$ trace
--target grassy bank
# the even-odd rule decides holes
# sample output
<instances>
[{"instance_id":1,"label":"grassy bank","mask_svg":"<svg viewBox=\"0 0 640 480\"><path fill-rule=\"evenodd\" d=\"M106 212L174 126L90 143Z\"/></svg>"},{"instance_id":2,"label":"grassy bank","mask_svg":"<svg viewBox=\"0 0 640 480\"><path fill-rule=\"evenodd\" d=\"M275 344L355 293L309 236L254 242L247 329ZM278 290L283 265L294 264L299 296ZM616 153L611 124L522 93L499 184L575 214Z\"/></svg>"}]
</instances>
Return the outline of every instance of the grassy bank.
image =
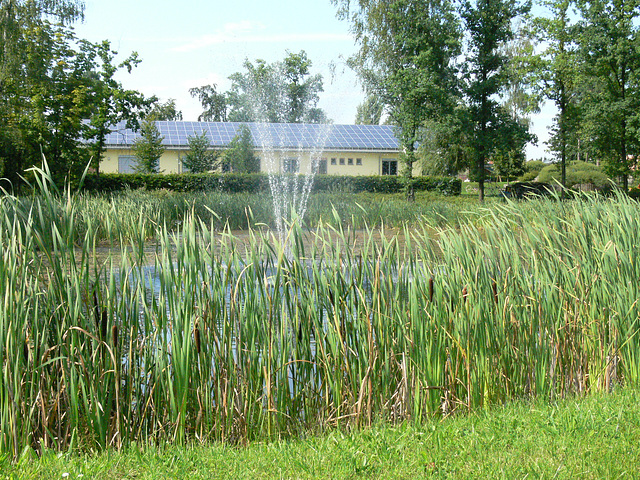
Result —
<instances>
[{"instance_id":1,"label":"grassy bank","mask_svg":"<svg viewBox=\"0 0 640 480\"><path fill-rule=\"evenodd\" d=\"M28 204L7 195L0 202L0 291L5 292L0 301L0 451L17 459L24 450L90 451L160 443L225 442L232 444L368 426L381 422L421 424L434 416L468 413L528 396L552 401L569 395L605 392L621 385L639 385L640 206L624 197L605 200L589 197L569 202L499 203L467 213L454 225L424 218L420 227L404 227L402 234L389 237L372 229L361 232L356 249L354 229L342 222L336 209L313 229L292 224L284 246L266 230L250 230L244 246L230 232L219 233L217 225L191 214L173 228L151 216L154 209L128 212L114 210L110 232L121 249L118 256L96 259L95 252L100 236L99 210L87 216L84 229L77 228L85 200L51 194L43 175L40 195ZM157 253L150 265L144 248L148 237L157 239Z\"/></svg>"},{"instance_id":2,"label":"grassy bank","mask_svg":"<svg viewBox=\"0 0 640 480\"><path fill-rule=\"evenodd\" d=\"M1 479L62 479L93 478L102 480L133 478L140 479L270 479L274 478L319 479L379 478L398 479L432 478L469 479L509 478L602 479L637 478L640 459L640 404L637 390L626 388L607 394L599 394L549 403L541 400L530 402L519 401L469 415L429 421L423 425L375 426L362 431L344 432L339 431L287 441L257 442L245 447L232 447L222 444L182 447L175 446L130 448L118 453L112 451L90 455L48 452L39 460L26 454L16 466L6 459L0 462Z\"/></svg>"}]
</instances>

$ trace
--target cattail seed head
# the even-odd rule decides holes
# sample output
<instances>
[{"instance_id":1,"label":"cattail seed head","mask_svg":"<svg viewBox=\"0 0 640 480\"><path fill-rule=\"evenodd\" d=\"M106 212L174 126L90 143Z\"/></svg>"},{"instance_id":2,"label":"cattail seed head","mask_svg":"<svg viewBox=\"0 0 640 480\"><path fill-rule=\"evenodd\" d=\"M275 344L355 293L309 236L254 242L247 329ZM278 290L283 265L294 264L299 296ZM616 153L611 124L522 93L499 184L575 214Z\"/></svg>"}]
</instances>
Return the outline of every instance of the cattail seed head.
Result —
<instances>
[{"instance_id":1,"label":"cattail seed head","mask_svg":"<svg viewBox=\"0 0 640 480\"><path fill-rule=\"evenodd\" d=\"M101 309L100 307L95 289L94 289L93 293L94 311L94 316L97 328L100 336L100 340L105 340L107 333L107 312Z\"/></svg>"},{"instance_id":2,"label":"cattail seed head","mask_svg":"<svg viewBox=\"0 0 640 480\"><path fill-rule=\"evenodd\" d=\"M197 354L200 354L201 350L201 346L200 331L197 325L196 326L194 332L194 336L195 346Z\"/></svg>"},{"instance_id":3,"label":"cattail seed head","mask_svg":"<svg viewBox=\"0 0 640 480\"><path fill-rule=\"evenodd\" d=\"M107 313L104 309L101 313L101 325L100 329L101 333L101 339L106 339L108 328L108 315Z\"/></svg>"},{"instance_id":4,"label":"cattail seed head","mask_svg":"<svg viewBox=\"0 0 640 480\"><path fill-rule=\"evenodd\" d=\"M498 300L497 285L495 279L493 280L492 281L492 289L494 301L496 305L498 304Z\"/></svg>"},{"instance_id":5,"label":"cattail seed head","mask_svg":"<svg viewBox=\"0 0 640 480\"><path fill-rule=\"evenodd\" d=\"M430 277L428 283L428 288L429 302L432 302L433 300L434 288L434 282L433 277Z\"/></svg>"},{"instance_id":6,"label":"cattail seed head","mask_svg":"<svg viewBox=\"0 0 640 480\"><path fill-rule=\"evenodd\" d=\"M113 346L117 346L118 344L118 329L117 325L113 325L112 328L112 338Z\"/></svg>"}]
</instances>

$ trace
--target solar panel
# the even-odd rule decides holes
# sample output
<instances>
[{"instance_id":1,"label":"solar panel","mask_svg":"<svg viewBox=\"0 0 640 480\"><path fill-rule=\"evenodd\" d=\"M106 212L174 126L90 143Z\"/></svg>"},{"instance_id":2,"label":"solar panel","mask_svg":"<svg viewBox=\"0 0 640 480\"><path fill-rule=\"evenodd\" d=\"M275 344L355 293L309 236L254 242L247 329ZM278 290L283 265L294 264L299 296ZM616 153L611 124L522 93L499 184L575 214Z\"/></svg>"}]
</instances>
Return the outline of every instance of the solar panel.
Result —
<instances>
[{"instance_id":1,"label":"solar panel","mask_svg":"<svg viewBox=\"0 0 640 480\"><path fill-rule=\"evenodd\" d=\"M312 149L323 143L323 150L399 150L399 143L394 133L394 127L387 125L331 125L309 124L270 124L246 123L252 134L255 148L298 149ZM156 123L165 147L187 148L189 138L205 132L214 147L222 148L227 146L238 133L242 123L222 122L204 122L162 121ZM115 146L130 147L141 134L130 129L122 122L114 126L106 138L106 146Z\"/></svg>"}]
</instances>

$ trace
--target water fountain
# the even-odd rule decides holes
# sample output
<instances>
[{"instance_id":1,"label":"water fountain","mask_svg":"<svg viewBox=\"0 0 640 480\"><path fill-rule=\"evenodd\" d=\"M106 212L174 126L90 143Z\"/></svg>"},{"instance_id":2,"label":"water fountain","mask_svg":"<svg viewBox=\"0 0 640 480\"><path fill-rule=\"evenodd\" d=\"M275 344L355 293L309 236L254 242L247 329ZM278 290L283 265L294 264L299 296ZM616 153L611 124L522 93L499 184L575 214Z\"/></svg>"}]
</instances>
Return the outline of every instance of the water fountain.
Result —
<instances>
[{"instance_id":1,"label":"water fountain","mask_svg":"<svg viewBox=\"0 0 640 480\"><path fill-rule=\"evenodd\" d=\"M331 130L331 125L309 124L280 124L256 123L256 128L262 154L262 168L268 175L274 213L274 222L280 244L286 248L285 237L288 226L294 219L302 220L306 210L315 175L319 167L323 150ZM301 160L308 156L304 171L301 170ZM293 140L298 144L292 144Z\"/></svg>"},{"instance_id":2,"label":"water fountain","mask_svg":"<svg viewBox=\"0 0 640 480\"><path fill-rule=\"evenodd\" d=\"M261 170L267 172L273 205L275 226L280 244L286 249L286 232L290 223L295 219L302 220L306 211L308 199L313 185L314 178L320 164L322 153L331 131L331 124L286 123L288 110L291 106L291 100L287 98L285 84L285 72L275 68L270 74L278 78L274 83L283 86L279 90L265 89L263 85L250 81L246 92L250 100L250 107L256 121L252 126L253 134L262 153ZM303 172L301 167L308 154L308 159Z\"/></svg>"}]
</instances>

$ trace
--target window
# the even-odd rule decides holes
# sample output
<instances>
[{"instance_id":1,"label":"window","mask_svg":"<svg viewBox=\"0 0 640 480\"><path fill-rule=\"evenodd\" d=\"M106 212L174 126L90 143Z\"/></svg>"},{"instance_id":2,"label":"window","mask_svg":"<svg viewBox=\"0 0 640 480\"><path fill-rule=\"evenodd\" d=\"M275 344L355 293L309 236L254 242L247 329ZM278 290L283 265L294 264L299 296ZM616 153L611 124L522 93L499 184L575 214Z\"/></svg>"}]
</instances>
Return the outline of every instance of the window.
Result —
<instances>
[{"instance_id":1,"label":"window","mask_svg":"<svg viewBox=\"0 0 640 480\"><path fill-rule=\"evenodd\" d=\"M184 164L184 157L180 156L179 157L179 169L180 167L179 173L189 173L190 171Z\"/></svg>"},{"instance_id":2,"label":"window","mask_svg":"<svg viewBox=\"0 0 640 480\"><path fill-rule=\"evenodd\" d=\"M299 165L298 160L297 158L285 158L283 161L283 172L286 173L297 173L299 169Z\"/></svg>"},{"instance_id":3,"label":"window","mask_svg":"<svg viewBox=\"0 0 640 480\"><path fill-rule=\"evenodd\" d=\"M353 165L353 158L348 158L348 165Z\"/></svg>"},{"instance_id":4,"label":"window","mask_svg":"<svg viewBox=\"0 0 640 480\"><path fill-rule=\"evenodd\" d=\"M356 158L356 165L362 165L362 158Z\"/></svg>"},{"instance_id":5,"label":"window","mask_svg":"<svg viewBox=\"0 0 640 480\"><path fill-rule=\"evenodd\" d=\"M339 160L339 164L341 165L345 165L345 160L344 158L340 158Z\"/></svg>"},{"instance_id":6,"label":"window","mask_svg":"<svg viewBox=\"0 0 640 480\"><path fill-rule=\"evenodd\" d=\"M129 155L119 155L118 158L118 173L135 173L134 168L137 163L135 156Z\"/></svg>"},{"instance_id":7,"label":"window","mask_svg":"<svg viewBox=\"0 0 640 480\"><path fill-rule=\"evenodd\" d=\"M318 164L317 169L317 173L320 174L327 174L327 160L325 159L321 159Z\"/></svg>"},{"instance_id":8,"label":"window","mask_svg":"<svg viewBox=\"0 0 640 480\"><path fill-rule=\"evenodd\" d=\"M335 158L331 158L331 165L336 165L337 163L337 159Z\"/></svg>"},{"instance_id":9,"label":"window","mask_svg":"<svg viewBox=\"0 0 640 480\"><path fill-rule=\"evenodd\" d=\"M383 160L382 163L382 175L397 175L397 160L393 159L388 159L390 160Z\"/></svg>"}]
</instances>

